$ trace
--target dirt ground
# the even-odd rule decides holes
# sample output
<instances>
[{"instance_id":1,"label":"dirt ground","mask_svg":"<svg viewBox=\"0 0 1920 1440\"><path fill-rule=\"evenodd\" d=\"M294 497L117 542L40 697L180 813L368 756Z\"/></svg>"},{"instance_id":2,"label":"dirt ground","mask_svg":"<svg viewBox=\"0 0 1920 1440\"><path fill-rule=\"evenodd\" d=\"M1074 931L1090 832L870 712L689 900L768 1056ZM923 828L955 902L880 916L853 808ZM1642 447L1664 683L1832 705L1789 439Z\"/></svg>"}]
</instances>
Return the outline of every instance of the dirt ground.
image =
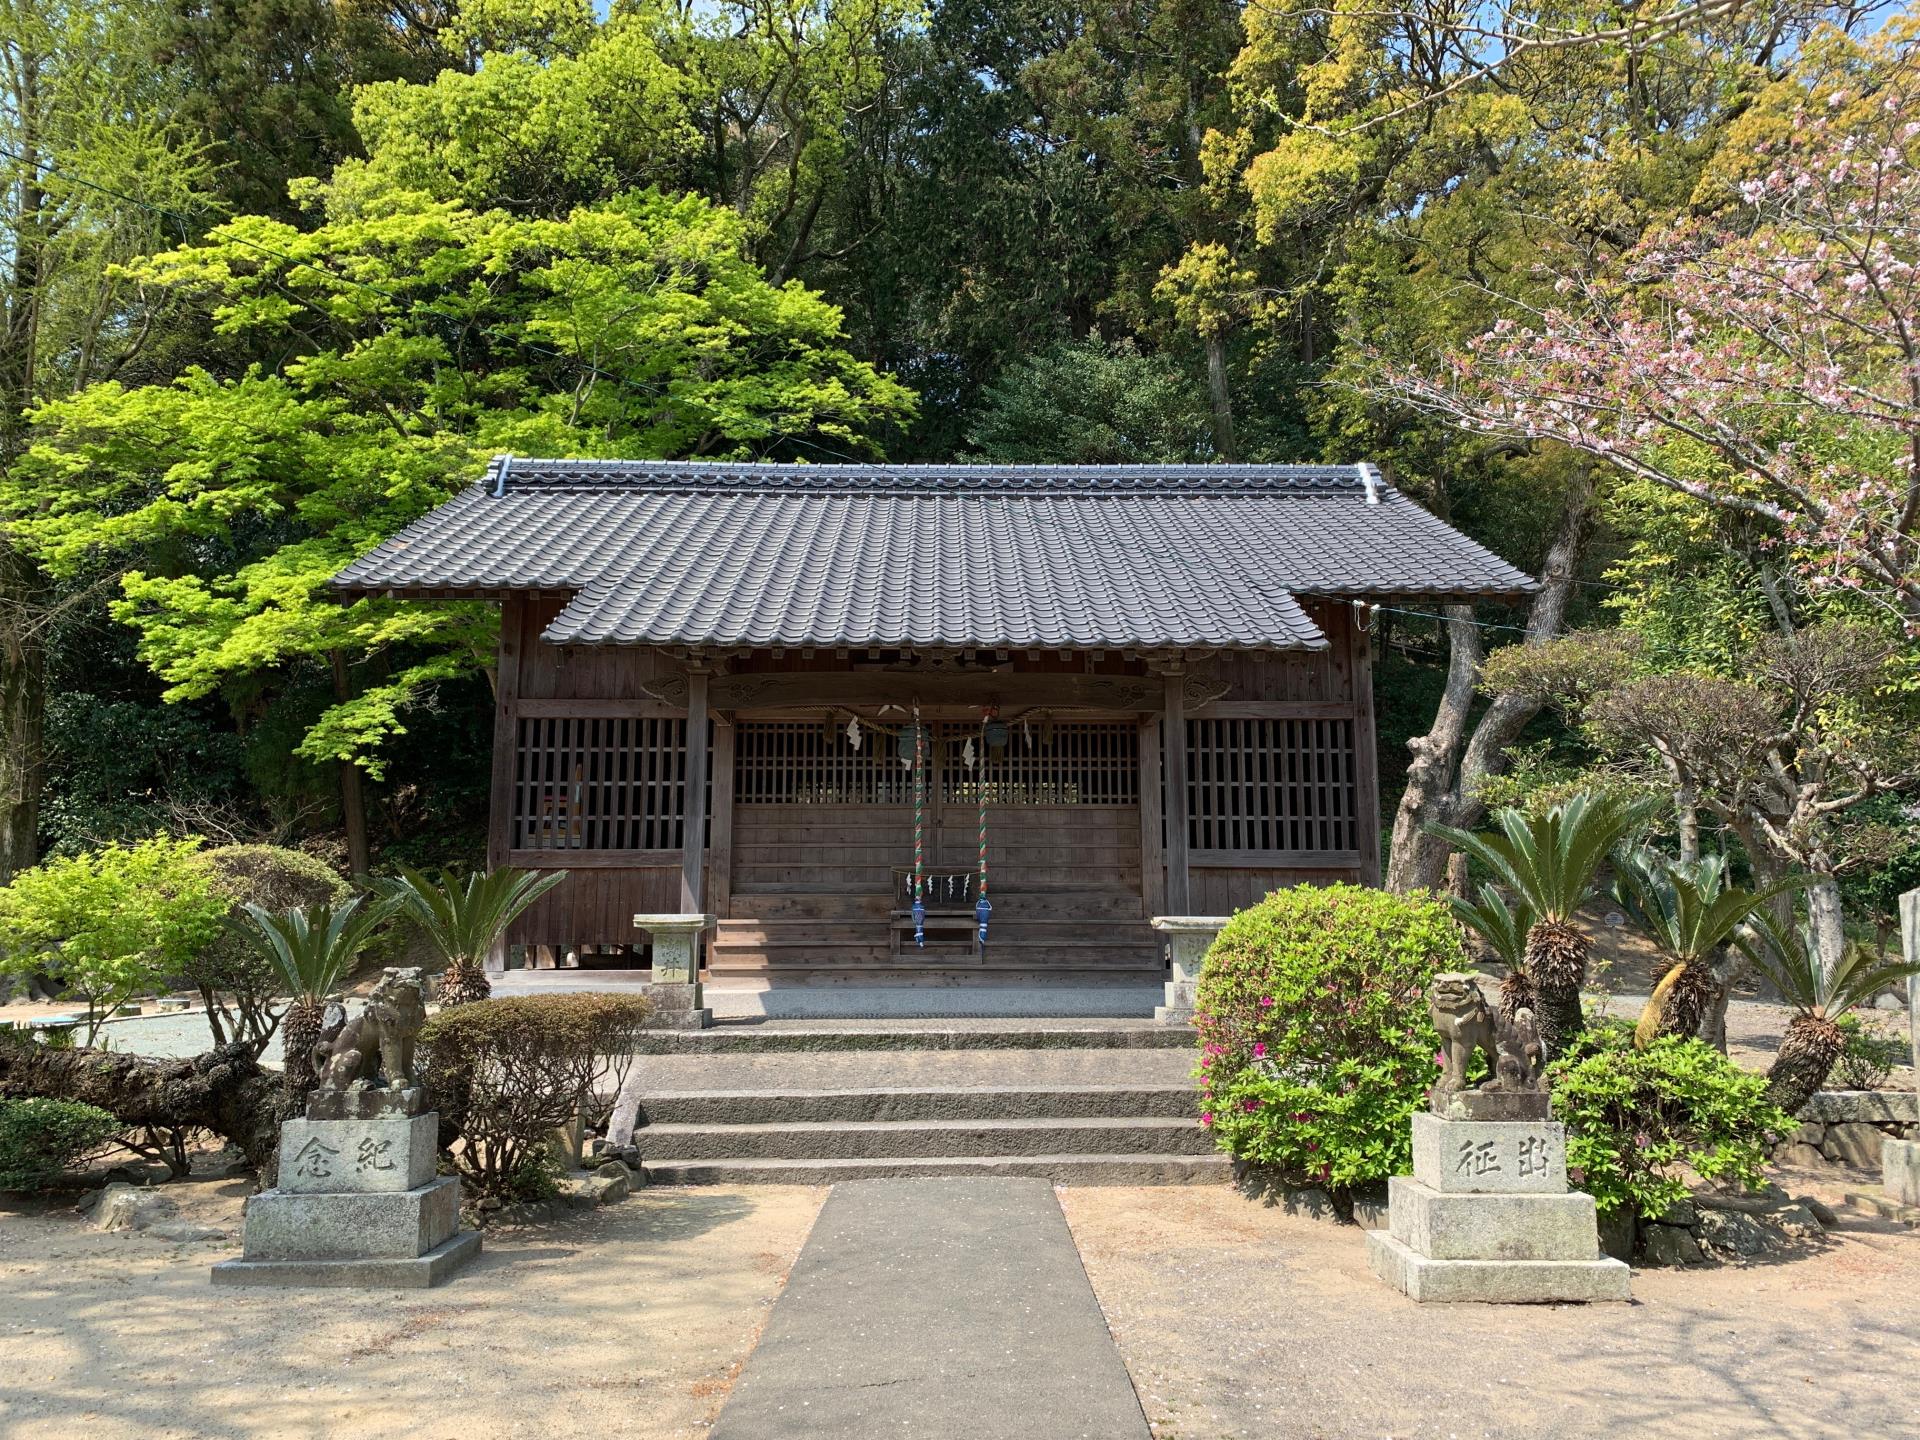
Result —
<instances>
[{"instance_id":1,"label":"dirt ground","mask_svg":"<svg viewBox=\"0 0 1920 1440\"><path fill-rule=\"evenodd\" d=\"M213 1289L207 1267L239 1250L234 1240L177 1245L143 1234L102 1234L69 1210L0 1198L0 1435L9 1440L205 1439L352 1436L359 1440L601 1435L676 1440L705 1434L753 1344L824 1199L824 1188L645 1190L619 1204L550 1226L489 1231L480 1259L446 1286L422 1293ZM186 1220L238 1229L247 1180L186 1182L165 1187Z\"/></svg>"},{"instance_id":2,"label":"dirt ground","mask_svg":"<svg viewBox=\"0 0 1920 1440\"><path fill-rule=\"evenodd\" d=\"M1920 1436L1920 1235L1850 1219L1814 1253L1743 1268L1635 1271L1633 1304L1584 1307L1417 1306L1370 1274L1359 1229L1283 1213L1221 1186L1159 1189L1071 1189L1058 1192L1086 1266L1157 1437L1166 1440L1488 1440L1578 1440L1601 1436L1858 1440ZM1832 1192L1799 1176L1782 1178L1795 1194Z\"/></svg>"}]
</instances>

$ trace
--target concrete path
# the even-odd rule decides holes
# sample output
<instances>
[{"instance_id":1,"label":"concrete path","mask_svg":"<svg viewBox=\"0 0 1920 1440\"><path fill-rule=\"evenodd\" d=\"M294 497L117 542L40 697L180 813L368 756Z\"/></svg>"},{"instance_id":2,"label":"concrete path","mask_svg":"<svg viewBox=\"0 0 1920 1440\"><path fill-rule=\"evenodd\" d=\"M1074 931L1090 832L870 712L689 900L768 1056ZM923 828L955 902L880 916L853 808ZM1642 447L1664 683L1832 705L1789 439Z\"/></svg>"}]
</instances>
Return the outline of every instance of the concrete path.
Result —
<instances>
[{"instance_id":1,"label":"concrete path","mask_svg":"<svg viewBox=\"0 0 1920 1440\"><path fill-rule=\"evenodd\" d=\"M848 1182L833 1188L747 1366L711 1434L712 1440L864 1440L868 1437L965 1437L980 1440L1148 1440L1149 1429L1051 1186L1042 1180L945 1178Z\"/></svg>"}]
</instances>

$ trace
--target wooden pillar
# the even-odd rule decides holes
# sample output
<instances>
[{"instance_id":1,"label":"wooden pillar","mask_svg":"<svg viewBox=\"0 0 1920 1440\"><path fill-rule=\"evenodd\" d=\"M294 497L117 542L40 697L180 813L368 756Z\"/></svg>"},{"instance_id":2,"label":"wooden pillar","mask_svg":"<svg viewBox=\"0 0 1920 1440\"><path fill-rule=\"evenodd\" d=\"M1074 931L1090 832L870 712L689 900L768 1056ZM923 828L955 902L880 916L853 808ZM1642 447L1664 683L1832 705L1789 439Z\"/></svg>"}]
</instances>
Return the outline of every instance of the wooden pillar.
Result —
<instances>
[{"instance_id":1,"label":"wooden pillar","mask_svg":"<svg viewBox=\"0 0 1920 1440\"><path fill-rule=\"evenodd\" d=\"M500 629L496 658L495 713L487 840L487 866L494 870L507 864L512 843L518 752L518 704L521 680L522 638L526 600L521 594L506 594L501 598ZM506 970L505 938L486 958L485 969L497 973Z\"/></svg>"},{"instance_id":2,"label":"wooden pillar","mask_svg":"<svg viewBox=\"0 0 1920 1440\"><path fill-rule=\"evenodd\" d=\"M1165 785L1165 913L1172 915L1190 914L1188 849L1188 796L1186 728L1183 669L1175 666L1165 677L1165 700L1162 729L1162 748Z\"/></svg>"},{"instance_id":3,"label":"wooden pillar","mask_svg":"<svg viewBox=\"0 0 1920 1440\"><path fill-rule=\"evenodd\" d=\"M1141 718L1138 729L1139 787L1139 804L1141 819L1141 858L1144 902L1149 916L1166 914L1166 875L1164 849L1164 824L1162 802L1161 719L1157 714Z\"/></svg>"},{"instance_id":4,"label":"wooden pillar","mask_svg":"<svg viewBox=\"0 0 1920 1440\"><path fill-rule=\"evenodd\" d=\"M1362 631L1358 622L1361 611L1350 609L1348 618L1349 652L1355 706L1353 727L1354 747L1356 826L1355 831L1363 885L1378 886L1381 880L1379 780L1373 676L1371 631Z\"/></svg>"},{"instance_id":5,"label":"wooden pillar","mask_svg":"<svg viewBox=\"0 0 1920 1440\"><path fill-rule=\"evenodd\" d=\"M732 713L716 716L712 757L712 811L707 852L709 903L712 913L721 918L727 918L730 912L732 811L736 735Z\"/></svg>"},{"instance_id":6,"label":"wooden pillar","mask_svg":"<svg viewBox=\"0 0 1920 1440\"><path fill-rule=\"evenodd\" d=\"M708 747L708 674L704 668L690 668L688 689L681 912L687 914L704 913L704 868L707 819Z\"/></svg>"}]
</instances>

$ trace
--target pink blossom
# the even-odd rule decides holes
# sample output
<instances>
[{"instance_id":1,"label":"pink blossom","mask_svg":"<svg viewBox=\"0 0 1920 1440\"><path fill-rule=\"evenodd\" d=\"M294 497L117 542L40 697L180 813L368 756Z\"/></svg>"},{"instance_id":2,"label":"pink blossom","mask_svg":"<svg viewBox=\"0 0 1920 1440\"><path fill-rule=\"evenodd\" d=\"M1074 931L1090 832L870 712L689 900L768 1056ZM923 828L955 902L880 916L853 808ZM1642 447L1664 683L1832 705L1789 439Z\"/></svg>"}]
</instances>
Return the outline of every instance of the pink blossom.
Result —
<instances>
[{"instance_id":1,"label":"pink blossom","mask_svg":"<svg viewBox=\"0 0 1920 1440\"><path fill-rule=\"evenodd\" d=\"M1257 1060L1266 1058L1267 1048L1265 1042L1255 1042L1252 1048L1253 1057Z\"/></svg>"}]
</instances>

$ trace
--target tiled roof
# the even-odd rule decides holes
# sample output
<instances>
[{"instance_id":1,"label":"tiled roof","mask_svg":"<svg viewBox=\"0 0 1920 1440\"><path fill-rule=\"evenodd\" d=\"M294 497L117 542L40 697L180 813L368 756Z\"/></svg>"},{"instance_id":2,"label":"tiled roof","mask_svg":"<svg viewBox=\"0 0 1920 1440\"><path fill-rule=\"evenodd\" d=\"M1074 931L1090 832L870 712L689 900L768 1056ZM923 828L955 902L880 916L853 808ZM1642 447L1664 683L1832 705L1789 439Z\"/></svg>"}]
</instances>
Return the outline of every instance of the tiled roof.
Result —
<instances>
[{"instance_id":1,"label":"tiled roof","mask_svg":"<svg viewBox=\"0 0 1920 1440\"><path fill-rule=\"evenodd\" d=\"M576 592L545 634L554 643L647 643L725 647L828 646L1055 648L1321 648L1327 643L1297 604L1296 595L1448 597L1525 592L1532 581L1358 466L824 466L514 460L343 571L333 582L341 591L448 595L530 589Z\"/></svg>"}]
</instances>

